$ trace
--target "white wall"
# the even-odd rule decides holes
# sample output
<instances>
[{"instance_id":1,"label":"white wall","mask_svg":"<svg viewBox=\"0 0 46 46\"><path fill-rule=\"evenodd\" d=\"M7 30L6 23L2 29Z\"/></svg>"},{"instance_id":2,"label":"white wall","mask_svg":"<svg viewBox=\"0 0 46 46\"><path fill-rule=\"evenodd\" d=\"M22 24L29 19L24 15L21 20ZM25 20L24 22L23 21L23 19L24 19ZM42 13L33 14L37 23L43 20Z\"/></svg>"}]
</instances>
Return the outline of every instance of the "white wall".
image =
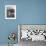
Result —
<instances>
[{"instance_id":1,"label":"white wall","mask_svg":"<svg viewBox=\"0 0 46 46\"><path fill-rule=\"evenodd\" d=\"M34 29L46 30L46 25L21 25L21 29L26 30L27 29L31 29L36 30Z\"/></svg>"}]
</instances>

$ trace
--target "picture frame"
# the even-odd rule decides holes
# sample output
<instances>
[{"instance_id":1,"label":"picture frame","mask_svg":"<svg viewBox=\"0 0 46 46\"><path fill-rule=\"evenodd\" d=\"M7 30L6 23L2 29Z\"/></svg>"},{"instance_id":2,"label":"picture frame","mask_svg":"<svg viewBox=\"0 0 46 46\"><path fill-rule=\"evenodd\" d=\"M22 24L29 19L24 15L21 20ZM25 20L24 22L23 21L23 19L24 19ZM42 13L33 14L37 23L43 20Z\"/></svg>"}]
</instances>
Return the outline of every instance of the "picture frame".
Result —
<instances>
[{"instance_id":1,"label":"picture frame","mask_svg":"<svg viewBox=\"0 0 46 46\"><path fill-rule=\"evenodd\" d=\"M18 24L18 41L20 43L22 40L31 40L31 41L46 41L46 24ZM24 34L24 31L27 31L28 30L27 34ZM29 37L25 38L25 35ZM27 34L29 34L27 35ZM23 32L23 33L22 33ZM24 34L24 35L23 35Z\"/></svg>"},{"instance_id":2,"label":"picture frame","mask_svg":"<svg viewBox=\"0 0 46 46\"><path fill-rule=\"evenodd\" d=\"M5 5L5 19L16 19L16 5Z\"/></svg>"}]
</instances>

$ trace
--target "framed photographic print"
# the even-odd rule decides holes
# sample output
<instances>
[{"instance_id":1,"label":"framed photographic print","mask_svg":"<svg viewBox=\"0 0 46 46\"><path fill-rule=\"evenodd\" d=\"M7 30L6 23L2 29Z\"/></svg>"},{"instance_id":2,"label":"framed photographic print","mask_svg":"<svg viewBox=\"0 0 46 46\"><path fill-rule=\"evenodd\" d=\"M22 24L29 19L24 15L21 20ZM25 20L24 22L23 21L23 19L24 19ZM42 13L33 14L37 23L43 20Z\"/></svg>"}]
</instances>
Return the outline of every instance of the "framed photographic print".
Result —
<instances>
[{"instance_id":1,"label":"framed photographic print","mask_svg":"<svg viewBox=\"0 0 46 46\"><path fill-rule=\"evenodd\" d=\"M16 5L5 5L5 19L16 19Z\"/></svg>"},{"instance_id":2,"label":"framed photographic print","mask_svg":"<svg viewBox=\"0 0 46 46\"><path fill-rule=\"evenodd\" d=\"M25 40L28 41L26 40L37 41L46 41L46 25L44 24L19 24L18 27L18 42L21 42L21 40Z\"/></svg>"}]
</instances>

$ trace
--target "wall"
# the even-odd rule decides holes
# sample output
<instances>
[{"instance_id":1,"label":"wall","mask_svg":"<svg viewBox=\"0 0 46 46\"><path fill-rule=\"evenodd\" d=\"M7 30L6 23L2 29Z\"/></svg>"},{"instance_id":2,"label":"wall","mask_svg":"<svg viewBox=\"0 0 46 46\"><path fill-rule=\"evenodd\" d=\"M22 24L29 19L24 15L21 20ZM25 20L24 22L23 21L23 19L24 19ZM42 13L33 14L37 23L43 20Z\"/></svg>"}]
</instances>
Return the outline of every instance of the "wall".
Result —
<instances>
[{"instance_id":1,"label":"wall","mask_svg":"<svg viewBox=\"0 0 46 46\"><path fill-rule=\"evenodd\" d=\"M17 24L46 24L46 0L0 0L0 44L7 44L8 42L7 35L8 37L9 32L13 31L14 33L14 31L17 32L18 31L17 28ZM4 14L5 9L5 5L7 5L8 4L15 4L16 6L16 18L17 16L16 20L5 20L5 12ZM16 42L17 44L17 39Z\"/></svg>"},{"instance_id":2,"label":"wall","mask_svg":"<svg viewBox=\"0 0 46 46\"><path fill-rule=\"evenodd\" d=\"M46 32L46 25L21 25L20 28L21 26L21 30L28 30L26 29L31 30L31 29L34 30L43 30L44 31L45 30Z\"/></svg>"}]
</instances>

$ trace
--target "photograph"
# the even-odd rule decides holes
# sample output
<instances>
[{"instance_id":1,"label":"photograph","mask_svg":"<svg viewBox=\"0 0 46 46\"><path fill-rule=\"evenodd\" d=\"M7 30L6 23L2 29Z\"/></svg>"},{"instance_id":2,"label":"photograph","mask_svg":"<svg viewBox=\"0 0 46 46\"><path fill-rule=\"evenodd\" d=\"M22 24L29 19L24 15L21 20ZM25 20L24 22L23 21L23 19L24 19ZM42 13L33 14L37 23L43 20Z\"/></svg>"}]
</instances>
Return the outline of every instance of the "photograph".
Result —
<instances>
[{"instance_id":1,"label":"photograph","mask_svg":"<svg viewBox=\"0 0 46 46\"><path fill-rule=\"evenodd\" d=\"M16 5L5 5L5 19L16 19Z\"/></svg>"},{"instance_id":2,"label":"photograph","mask_svg":"<svg viewBox=\"0 0 46 46\"><path fill-rule=\"evenodd\" d=\"M33 25L29 24L19 24L18 27L18 40L20 44L20 46L25 46L27 44L30 46L31 46L31 42L35 42L46 41L46 25L38 25L34 24L36 25L32 24Z\"/></svg>"}]
</instances>

